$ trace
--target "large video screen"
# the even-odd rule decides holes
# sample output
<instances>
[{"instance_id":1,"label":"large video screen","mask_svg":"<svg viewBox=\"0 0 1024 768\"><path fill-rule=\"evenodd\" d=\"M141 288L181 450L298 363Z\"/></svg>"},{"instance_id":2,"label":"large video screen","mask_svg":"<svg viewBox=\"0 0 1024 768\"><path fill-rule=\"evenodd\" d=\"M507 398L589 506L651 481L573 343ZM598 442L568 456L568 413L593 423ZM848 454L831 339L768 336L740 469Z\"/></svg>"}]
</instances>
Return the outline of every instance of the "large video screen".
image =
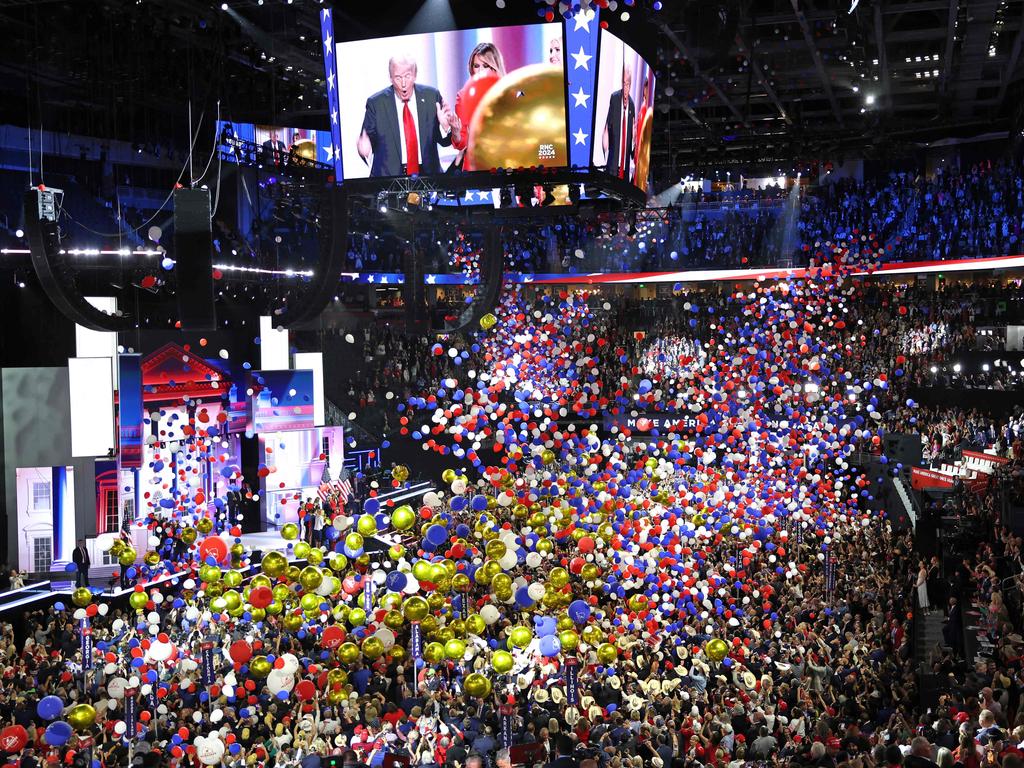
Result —
<instances>
[{"instance_id":1,"label":"large video screen","mask_svg":"<svg viewBox=\"0 0 1024 768\"><path fill-rule=\"evenodd\" d=\"M639 189L646 190L649 177L649 163L653 121L653 99L655 88L655 77L652 68L633 48L605 29L601 41L595 109L594 139L592 145L592 164L610 174L634 183Z\"/></svg>"},{"instance_id":2,"label":"large video screen","mask_svg":"<svg viewBox=\"0 0 1024 768\"><path fill-rule=\"evenodd\" d=\"M251 400L252 414L251 426L254 432L281 431L313 428L315 419L315 408L314 379L312 370L265 370L251 372L249 392Z\"/></svg>"},{"instance_id":3,"label":"large video screen","mask_svg":"<svg viewBox=\"0 0 1024 768\"><path fill-rule=\"evenodd\" d=\"M230 148L235 139L259 145L259 155L256 160L266 167L281 166L286 165L293 156L330 165L333 159L331 132L304 128L238 123L223 120L218 123L219 145ZM226 157L233 158L230 152Z\"/></svg>"},{"instance_id":4,"label":"large video screen","mask_svg":"<svg viewBox=\"0 0 1024 768\"><path fill-rule=\"evenodd\" d=\"M562 23L553 23L450 31L337 43L336 56L338 112L330 116L341 145L341 159L346 179L442 174L450 172L538 166L559 167L568 165ZM336 86L329 71L329 91Z\"/></svg>"}]
</instances>

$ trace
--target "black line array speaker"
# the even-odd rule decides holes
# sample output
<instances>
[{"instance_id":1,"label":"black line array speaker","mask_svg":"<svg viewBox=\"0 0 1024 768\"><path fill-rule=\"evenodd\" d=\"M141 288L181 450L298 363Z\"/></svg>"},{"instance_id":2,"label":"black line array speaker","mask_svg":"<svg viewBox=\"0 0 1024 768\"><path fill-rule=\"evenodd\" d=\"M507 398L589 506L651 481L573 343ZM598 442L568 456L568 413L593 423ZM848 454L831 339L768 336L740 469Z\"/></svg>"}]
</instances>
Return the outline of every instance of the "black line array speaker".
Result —
<instances>
[{"instance_id":1,"label":"black line array speaker","mask_svg":"<svg viewBox=\"0 0 1024 768\"><path fill-rule=\"evenodd\" d=\"M212 238L210 192L203 189L179 189L174 192L174 258L176 262L178 316L182 329L195 330L214 330L216 326L212 256L213 249Z\"/></svg>"}]
</instances>

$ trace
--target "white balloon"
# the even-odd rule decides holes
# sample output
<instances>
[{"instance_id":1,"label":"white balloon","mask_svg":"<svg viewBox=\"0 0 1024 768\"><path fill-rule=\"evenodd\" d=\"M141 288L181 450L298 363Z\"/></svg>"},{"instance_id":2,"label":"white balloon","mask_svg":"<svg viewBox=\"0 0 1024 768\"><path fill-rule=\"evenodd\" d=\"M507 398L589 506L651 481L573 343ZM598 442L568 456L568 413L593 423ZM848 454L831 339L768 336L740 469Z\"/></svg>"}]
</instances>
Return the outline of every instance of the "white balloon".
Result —
<instances>
[{"instance_id":1,"label":"white balloon","mask_svg":"<svg viewBox=\"0 0 1024 768\"><path fill-rule=\"evenodd\" d=\"M380 639L384 647L385 651L389 651L394 647L396 640L394 633L390 630L386 628L380 628L374 633L376 638Z\"/></svg>"},{"instance_id":2,"label":"white balloon","mask_svg":"<svg viewBox=\"0 0 1024 768\"><path fill-rule=\"evenodd\" d=\"M480 615L487 625L494 625L500 618L500 612L496 607L490 604L487 604L480 609Z\"/></svg>"},{"instance_id":3,"label":"white balloon","mask_svg":"<svg viewBox=\"0 0 1024 768\"><path fill-rule=\"evenodd\" d=\"M326 575L315 591L318 596L328 596L335 590L336 578L330 575Z\"/></svg>"},{"instance_id":4,"label":"white balloon","mask_svg":"<svg viewBox=\"0 0 1024 768\"><path fill-rule=\"evenodd\" d=\"M114 699L123 699L125 695L125 689L129 683L124 677L114 677L107 683L107 691L110 697Z\"/></svg>"},{"instance_id":5,"label":"white balloon","mask_svg":"<svg viewBox=\"0 0 1024 768\"><path fill-rule=\"evenodd\" d=\"M509 550L498 560L499 564L504 571L508 571L514 567L518 561L518 559L515 552Z\"/></svg>"},{"instance_id":6,"label":"white balloon","mask_svg":"<svg viewBox=\"0 0 1024 768\"><path fill-rule=\"evenodd\" d=\"M543 584L535 582L526 589L531 600L538 601L544 597L545 592L545 588Z\"/></svg>"},{"instance_id":7,"label":"white balloon","mask_svg":"<svg viewBox=\"0 0 1024 768\"><path fill-rule=\"evenodd\" d=\"M118 720L114 725L114 732L118 735L123 735L127 730L126 722Z\"/></svg>"},{"instance_id":8,"label":"white balloon","mask_svg":"<svg viewBox=\"0 0 1024 768\"><path fill-rule=\"evenodd\" d=\"M419 583L411 573L406 573L407 581L405 586L402 591L403 593L410 594L414 594L419 591Z\"/></svg>"},{"instance_id":9,"label":"white balloon","mask_svg":"<svg viewBox=\"0 0 1024 768\"><path fill-rule=\"evenodd\" d=\"M266 684L268 689L272 694L276 695L282 691L291 692L296 682L294 676L285 672L284 669L279 669L275 668L268 674Z\"/></svg>"},{"instance_id":10,"label":"white balloon","mask_svg":"<svg viewBox=\"0 0 1024 768\"><path fill-rule=\"evenodd\" d=\"M147 654L155 661L161 662L167 660L173 654L174 648L172 644L156 641L151 644Z\"/></svg>"},{"instance_id":11,"label":"white balloon","mask_svg":"<svg viewBox=\"0 0 1024 768\"><path fill-rule=\"evenodd\" d=\"M194 742L196 750L196 757L205 765L214 765L220 763L225 751L225 744L216 734L209 737L197 737Z\"/></svg>"},{"instance_id":12,"label":"white balloon","mask_svg":"<svg viewBox=\"0 0 1024 768\"><path fill-rule=\"evenodd\" d=\"M526 565L531 568L536 568L540 566L542 562L542 558L540 554L536 552L530 552L526 557Z\"/></svg>"},{"instance_id":13,"label":"white balloon","mask_svg":"<svg viewBox=\"0 0 1024 768\"><path fill-rule=\"evenodd\" d=\"M282 668L286 674L293 675L299 670L299 659L293 654L289 653L285 653L280 656L283 663Z\"/></svg>"}]
</instances>

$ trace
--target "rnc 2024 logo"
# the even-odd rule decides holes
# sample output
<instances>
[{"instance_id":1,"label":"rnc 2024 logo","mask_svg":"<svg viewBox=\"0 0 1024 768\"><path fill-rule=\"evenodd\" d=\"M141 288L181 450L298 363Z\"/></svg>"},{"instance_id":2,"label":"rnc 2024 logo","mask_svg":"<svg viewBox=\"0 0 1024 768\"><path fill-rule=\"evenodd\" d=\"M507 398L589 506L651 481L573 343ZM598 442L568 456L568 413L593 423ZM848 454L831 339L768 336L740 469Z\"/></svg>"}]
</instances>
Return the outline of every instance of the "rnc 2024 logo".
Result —
<instances>
[{"instance_id":1,"label":"rnc 2024 logo","mask_svg":"<svg viewBox=\"0 0 1024 768\"><path fill-rule=\"evenodd\" d=\"M554 160L556 155L554 145L549 143L539 144L538 153L538 160Z\"/></svg>"}]
</instances>

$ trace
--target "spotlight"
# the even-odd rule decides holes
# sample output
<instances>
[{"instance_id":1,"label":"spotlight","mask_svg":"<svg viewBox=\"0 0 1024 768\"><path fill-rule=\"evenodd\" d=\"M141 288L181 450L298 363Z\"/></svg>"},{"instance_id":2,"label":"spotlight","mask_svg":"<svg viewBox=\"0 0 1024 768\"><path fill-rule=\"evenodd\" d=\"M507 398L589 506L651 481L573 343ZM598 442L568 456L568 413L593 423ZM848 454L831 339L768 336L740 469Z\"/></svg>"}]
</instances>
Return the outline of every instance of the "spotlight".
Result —
<instances>
[{"instance_id":1,"label":"spotlight","mask_svg":"<svg viewBox=\"0 0 1024 768\"><path fill-rule=\"evenodd\" d=\"M874 104L876 98L874 94L868 94L865 98L865 103L869 106Z\"/></svg>"},{"instance_id":2,"label":"spotlight","mask_svg":"<svg viewBox=\"0 0 1024 768\"><path fill-rule=\"evenodd\" d=\"M229 6L228 5L226 2L224 3L222 3L220 7L222 11L227 11Z\"/></svg>"},{"instance_id":3,"label":"spotlight","mask_svg":"<svg viewBox=\"0 0 1024 768\"><path fill-rule=\"evenodd\" d=\"M24 231L20 228L15 231L15 236L20 239L24 237Z\"/></svg>"}]
</instances>

